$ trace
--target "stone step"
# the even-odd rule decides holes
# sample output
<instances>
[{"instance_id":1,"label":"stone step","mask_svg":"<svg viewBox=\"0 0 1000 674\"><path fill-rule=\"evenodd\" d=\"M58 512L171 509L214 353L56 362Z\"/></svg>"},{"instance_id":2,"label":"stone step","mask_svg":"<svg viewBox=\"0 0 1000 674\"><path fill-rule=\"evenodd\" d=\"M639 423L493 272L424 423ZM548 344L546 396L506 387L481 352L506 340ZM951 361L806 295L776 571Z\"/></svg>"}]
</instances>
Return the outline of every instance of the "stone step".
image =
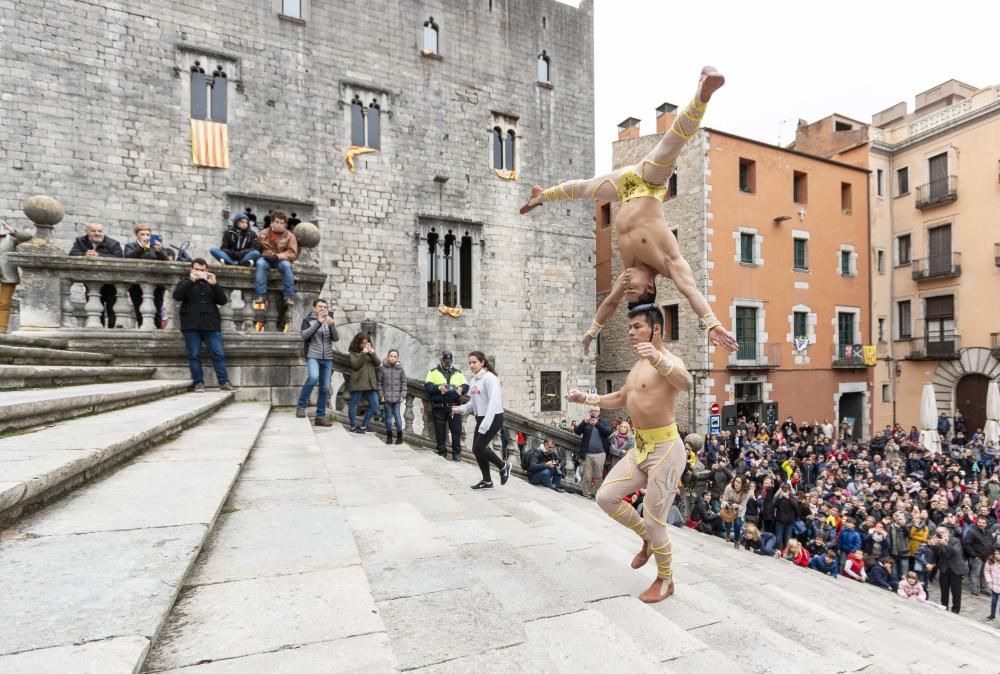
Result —
<instances>
[{"instance_id":1,"label":"stone step","mask_svg":"<svg viewBox=\"0 0 1000 674\"><path fill-rule=\"evenodd\" d=\"M0 343L0 364L35 365L50 365L55 363L78 364L92 364L111 363L114 358L113 354L82 351L71 351L58 348L39 347Z\"/></svg>"},{"instance_id":2,"label":"stone step","mask_svg":"<svg viewBox=\"0 0 1000 674\"><path fill-rule=\"evenodd\" d=\"M42 429L0 438L0 526L8 524L30 511L38 508L136 454L176 434L214 412L231 400L233 393L210 392L177 396L58 423Z\"/></svg>"},{"instance_id":3,"label":"stone step","mask_svg":"<svg viewBox=\"0 0 1000 674\"><path fill-rule=\"evenodd\" d=\"M101 413L187 391L191 385L191 381L179 380L147 380L137 381L76 385L54 388L24 390L5 393L0 401L0 431L7 432L95 413Z\"/></svg>"},{"instance_id":4,"label":"stone step","mask_svg":"<svg viewBox=\"0 0 1000 674\"><path fill-rule=\"evenodd\" d=\"M102 382L131 381L151 378L156 371L155 367L84 366L74 365L56 365L52 366L36 365L0 365L0 391L63 386Z\"/></svg>"},{"instance_id":5,"label":"stone step","mask_svg":"<svg viewBox=\"0 0 1000 674\"><path fill-rule=\"evenodd\" d=\"M0 556L0 615L18 617L8 628L0 631L0 671L129 674L137 671L160 630L189 571L217 517L237 475L266 418L269 405L236 402L117 471L18 523L17 528L4 531ZM145 405L147 414L167 414L164 404L198 398L187 396ZM208 397L202 395L200 404L207 405Z\"/></svg>"},{"instance_id":6,"label":"stone step","mask_svg":"<svg viewBox=\"0 0 1000 674\"><path fill-rule=\"evenodd\" d=\"M146 661L143 671L185 674L229 672L233 674L284 672L394 672L398 670L383 623L373 599L343 507L339 505L321 452L307 420L295 418L292 413L274 411L269 418L219 520L187 581L181 596Z\"/></svg>"},{"instance_id":7,"label":"stone step","mask_svg":"<svg viewBox=\"0 0 1000 674\"><path fill-rule=\"evenodd\" d=\"M513 481L485 493L467 489L479 473L467 464L444 461L427 452L405 453L367 437L317 431L321 446L331 446L326 461L343 505L348 506L368 578L390 633L404 642L393 647L401 666L430 671L473 671L489 655L515 668L524 667L527 639L520 644L516 626L540 620L540 615L573 614L583 609L597 611L614 624L658 635L653 644L641 643L652 661L679 671L950 671L993 671L986 654L999 633L958 616L908 602L879 588L826 578L816 572L732 548L731 544L688 529L671 528L678 591L669 601L647 607L635 599L656 574L652 562L638 573L627 567L637 547L636 537L602 513L593 502ZM437 628L450 605L468 601L503 613L516 643L451 644L454 660L426 667L436 641L448 647L425 622ZM586 649L585 633L551 644L557 652ZM408 535L421 542L408 559L399 550L409 548ZM404 635L407 629L421 629L422 647ZM383 603L406 599L388 612Z\"/></svg>"},{"instance_id":8,"label":"stone step","mask_svg":"<svg viewBox=\"0 0 1000 674\"><path fill-rule=\"evenodd\" d=\"M66 349L68 346L68 340L52 338L34 337L34 336L18 334L0 334L0 345L21 346L51 349Z\"/></svg>"}]
</instances>

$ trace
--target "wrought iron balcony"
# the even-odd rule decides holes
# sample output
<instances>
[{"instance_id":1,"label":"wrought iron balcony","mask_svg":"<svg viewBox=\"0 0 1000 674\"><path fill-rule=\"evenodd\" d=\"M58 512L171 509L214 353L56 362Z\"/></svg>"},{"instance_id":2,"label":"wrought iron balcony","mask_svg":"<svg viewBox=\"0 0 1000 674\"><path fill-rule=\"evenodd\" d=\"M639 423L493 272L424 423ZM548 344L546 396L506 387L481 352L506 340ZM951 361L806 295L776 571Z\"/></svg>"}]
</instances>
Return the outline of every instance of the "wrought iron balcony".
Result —
<instances>
[{"instance_id":1,"label":"wrought iron balcony","mask_svg":"<svg viewBox=\"0 0 1000 674\"><path fill-rule=\"evenodd\" d=\"M777 343L752 343L740 343L738 351L729 355L728 369L772 369L780 366L781 344Z\"/></svg>"},{"instance_id":2,"label":"wrought iron balcony","mask_svg":"<svg viewBox=\"0 0 1000 674\"><path fill-rule=\"evenodd\" d=\"M920 186L916 187L915 206L919 209L924 209L932 207L939 204L951 202L957 200L957 176L948 176L948 177L935 180Z\"/></svg>"},{"instance_id":3,"label":"wrought iron balcony","mask_svg":"<svg viewBox=\"0 0 1000 674\"><path fill-rule=\"evenodd\" d=\"M954 360L959 358L960 344L960 338L958 334L946 332L932 335L927 334L921 337L910 340L911 351L903 358L909 360Z\"/></svg>"},{"instance_id":4,"label":"wrought iron balcony","mask_svg":"<svg viewBox=\"0 0 1000 674\"><path fill-rule=\"evenodd\" d=\"M863 347L859 344L833 344L833 359L832 366L835 368L845 368L852 369L865 367Z\"/></svg>"},{"instance_id":5,"label":"wrought iron balcony","mask_svg":"<svg viewBox=\"0 0 1000 674\"><path fill-rule=\"evenodd\" d=\"M961 275L961 253L956 252L949 254L933 256L913 260L911 271L912 278L917 281L938 278L956 277Z\"/></svg>"}]
</instances>

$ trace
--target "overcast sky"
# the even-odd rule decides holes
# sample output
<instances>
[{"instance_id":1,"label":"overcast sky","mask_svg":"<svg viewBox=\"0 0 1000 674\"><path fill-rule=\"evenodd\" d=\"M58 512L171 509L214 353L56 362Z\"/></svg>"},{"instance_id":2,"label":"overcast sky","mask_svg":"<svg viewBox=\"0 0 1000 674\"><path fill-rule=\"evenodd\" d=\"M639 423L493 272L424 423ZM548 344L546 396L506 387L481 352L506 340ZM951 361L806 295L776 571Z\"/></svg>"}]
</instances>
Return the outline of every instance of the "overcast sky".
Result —
<instances>
[{"instance_id":1,"label":"overcast sky","mask_svg":"<svg viewBox=\"0 0 1000 674\"><path fill-rule=\"evenodd\" d=\"M1000 83L1000 4L995 0L962 0L817 3L785 0L740 3L709 0L682 3L665 0L595 0L595 157L598 174L610 169L611 144L617 137L617 124L629 116L641 118L643 134L655 131L655 107L666 101L682 106L692 97L701 67L710 63L726 75L727 83L711 102L704 124L769 143L791 142L798 118L813 121L834 112L870 123L872 114L905 100L911 113L915 95L953 77L979 88Z\"/></svg>"}]
</instances>

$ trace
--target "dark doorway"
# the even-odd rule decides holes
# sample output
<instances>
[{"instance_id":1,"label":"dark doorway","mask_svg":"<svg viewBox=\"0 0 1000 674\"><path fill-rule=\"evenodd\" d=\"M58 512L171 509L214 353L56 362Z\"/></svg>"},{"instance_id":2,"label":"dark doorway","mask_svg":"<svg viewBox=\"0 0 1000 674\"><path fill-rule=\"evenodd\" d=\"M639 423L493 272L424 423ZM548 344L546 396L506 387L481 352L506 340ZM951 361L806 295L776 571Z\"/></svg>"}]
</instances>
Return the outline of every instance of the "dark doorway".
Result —
<instances>
[{"instance_id":1,"label":"dark doorway","mask_svg":"<svg viewBox=\"0 0 1000 674\"><path fill-rule=\"evenodd\" d=\"M956 410L960 410L965 419L967 428L967 437L971 437L974 432L984 428L986 420L986 404L988 388L990 381L989 377L979 374L970 374L961 378L956 388Z\"/></svg>"},{"instance_id":2,"label":"dark doorway","mask_svg":"<svg viewBox=\"0 0 1000 674\"><path fill-rule=\"evenodd\" d=\"M737 416L743 416L749 421L756 418L761 421L762 409L762 384L758 382L751 383L735 383L736 410Z\"/></svg>"},{"instance_id":3,"label":"dark doorway","mask_svg":"<svg viewBox=\"0 0 1000 674\"><path fill-rule=\"evenodd\" d=\"M842 393L839 402L839 421L847 420L849 425L853 425L851 437L856 440L860 439L863 422L863 393L859 392L854 392L850 393Z\"/></svg>"}]
</instances>

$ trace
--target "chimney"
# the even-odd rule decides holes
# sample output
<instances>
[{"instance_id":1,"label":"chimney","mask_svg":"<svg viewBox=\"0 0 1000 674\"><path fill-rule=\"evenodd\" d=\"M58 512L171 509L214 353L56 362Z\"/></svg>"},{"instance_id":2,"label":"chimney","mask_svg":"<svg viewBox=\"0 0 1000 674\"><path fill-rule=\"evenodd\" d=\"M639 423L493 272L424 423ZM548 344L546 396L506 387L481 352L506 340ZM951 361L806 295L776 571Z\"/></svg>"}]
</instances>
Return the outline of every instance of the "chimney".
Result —
<instances>
[{"instance_id":1,"label":"chimney","mask_svg":"<svg viewBox=\"0 0 1000 674\"><path fill-rule=\"evenodd\" d=\"M618 125L618 140L632 139L640 136L640 120L630 116Z\"/></svg>"},{"instance_id":2,"label":"chimney","mask_svg":"<svg viewBox=\"0 0 1000 674\"><path fill-rule=\"evenodd\" d=\"M677 106L666 102L656 108L656 133L665 133L672 125L676 117Z\"/></svg>"}]
</instances>

